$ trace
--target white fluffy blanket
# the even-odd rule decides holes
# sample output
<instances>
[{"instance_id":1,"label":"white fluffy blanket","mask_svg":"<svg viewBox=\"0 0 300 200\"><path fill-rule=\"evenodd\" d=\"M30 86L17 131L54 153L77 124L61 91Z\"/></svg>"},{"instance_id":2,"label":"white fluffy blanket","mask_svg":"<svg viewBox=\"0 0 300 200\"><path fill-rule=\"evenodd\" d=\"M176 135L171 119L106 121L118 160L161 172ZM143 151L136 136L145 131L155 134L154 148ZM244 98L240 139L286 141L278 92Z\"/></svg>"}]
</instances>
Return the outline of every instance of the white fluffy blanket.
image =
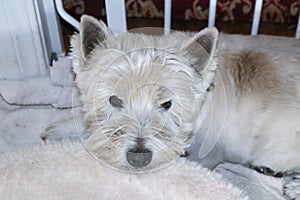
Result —
<instances>
[{"instance_id":1,"label":"white fluffy blanket","mask_svg":"<svg viewBox=\"0 0 300 200\"><path fill-rule=\"evenodd\" d=\"M0 199L13 199L17 200L30 199L84 199L122 199L126 200L141 199L180 199L184 200L201 199L221 199L226 200L247 199L240 190L221 180L221 176L215 172L211 172L191 162L184 159L180 159L176 162L165 168L151 173L133 174L120 172L103 165L85 150L81 143L67 143L43 146L38 146L25 150L13 153L3 154L0 159Z\"/></svg>"}]
</instances>

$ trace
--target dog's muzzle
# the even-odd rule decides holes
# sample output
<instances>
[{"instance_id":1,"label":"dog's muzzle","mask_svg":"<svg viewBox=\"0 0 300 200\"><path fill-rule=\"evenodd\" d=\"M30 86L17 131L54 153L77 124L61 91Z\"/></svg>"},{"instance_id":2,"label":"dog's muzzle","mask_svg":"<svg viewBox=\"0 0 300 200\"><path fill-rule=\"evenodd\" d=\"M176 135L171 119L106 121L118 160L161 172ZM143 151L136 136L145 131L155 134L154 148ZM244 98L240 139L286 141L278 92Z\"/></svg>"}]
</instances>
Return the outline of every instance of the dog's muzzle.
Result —
<instances>
[{"instance_id":1,"label":"dog's muzzle","mask_svg":"<svg viewBox=\"0 0 300 200\"><path fill-rule=\"evenodd\" d=\"M133 148L135 149L130 149L126 154L126 158L129 164L136 168L141 168L146 166L151 162L152 158L152 152L150 150L142 148Z\"/></svg>"}]
</instances>

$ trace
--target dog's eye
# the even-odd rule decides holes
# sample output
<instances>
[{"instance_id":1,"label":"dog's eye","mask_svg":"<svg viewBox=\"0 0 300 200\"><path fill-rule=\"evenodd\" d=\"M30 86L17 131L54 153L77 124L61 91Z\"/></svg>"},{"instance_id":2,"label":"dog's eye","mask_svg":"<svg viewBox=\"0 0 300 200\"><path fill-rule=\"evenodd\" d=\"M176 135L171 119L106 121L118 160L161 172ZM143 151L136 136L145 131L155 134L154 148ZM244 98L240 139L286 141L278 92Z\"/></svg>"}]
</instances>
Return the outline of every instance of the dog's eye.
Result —
<instances>
[{"instance_id":1,"label":"dog's eye","mask_svg":"<svg viewBox=\"0 0 300 200\"><path fill-rule=\"evenodd\" d=\"M163 103L162 102L161 107L164 108L166 110L170 109L171 105L172 107L172 102L171 101L167 101Z\"/></svg>"},{"instance_id":2,"label":"dog's eye","mask_svg":"<svg viewBox=\"0 0 300 200\"><path fill-rule=\"evenodd\" d=\"M117 96L114 95L110 97L109 100L110 104L114 107L119 108L123 108L123 101Z\"/></svg>"}]
</instances>

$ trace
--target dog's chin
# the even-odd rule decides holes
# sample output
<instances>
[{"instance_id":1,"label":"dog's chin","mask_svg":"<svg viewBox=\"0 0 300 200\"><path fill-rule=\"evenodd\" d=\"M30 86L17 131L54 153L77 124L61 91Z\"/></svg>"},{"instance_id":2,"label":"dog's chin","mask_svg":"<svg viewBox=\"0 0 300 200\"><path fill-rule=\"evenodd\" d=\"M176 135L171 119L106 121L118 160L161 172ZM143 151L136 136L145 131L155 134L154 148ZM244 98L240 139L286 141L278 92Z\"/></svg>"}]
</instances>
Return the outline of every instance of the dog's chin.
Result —
<instances>
[{"instance_id":1,"label":"dog's chin","mask_svg":"<svg viewBox=\"0 0 300 200\"><path fill-rule=\"evenodd\" d=\"M185 155L185 148L190 145L186 143L181 142L181 140L177 141L175 137L170 139L169 143L166 143L166 141L159 140L160 138L154 136L146 138L131 137L123 135L119 136L113 136L113 134L106 134L108 135L112 135L112 137L107 137L104 133L100 132L95 132L86 140L85 146L87 149L93 156L95 158L103 164L114 169L126 172L134 172L132 173L155 171L170 165L174 162L179 158ZM162 133L156 133L157 136Z\"/></svg>"},{"instance_id":2,"label":"dog's chin","mask_svg":"<svg viewBox=\"0 0 300 200\"><path fill-rule=\"evenodd\" d=\"M170 160L162 162L157 162L149 163L147 166L143 167L138 167L140 168L134 167L132 166L128 163L121 165L115 164L110 166L117 170L124 171L122 172L135 173L142 173L156 171L164 168L167 167L176 161L176 160L181 157L179 156L171 160Z\"/></svg>"},{"instance_id":3,"label":"dog's chin","mask_svg":"<svg viewBox=\"0 0 300 200\"><path fill-rule=\"evenodd\" d=\"M157 158L158 156L154 154L152 159L150 163L145 166L141 167L135 167L133 166L127 161L126 156L121 156L117 158L119 159L108 159L107 157L103 157L103 155L97 155L90 151L96 159L106 166L114 169L114 170L131 173L141 173L154 171L159 170L170 165L182 156L182 155L175 153L170 157L163 159L159 159Z\"/></svg>"}]
</instances>

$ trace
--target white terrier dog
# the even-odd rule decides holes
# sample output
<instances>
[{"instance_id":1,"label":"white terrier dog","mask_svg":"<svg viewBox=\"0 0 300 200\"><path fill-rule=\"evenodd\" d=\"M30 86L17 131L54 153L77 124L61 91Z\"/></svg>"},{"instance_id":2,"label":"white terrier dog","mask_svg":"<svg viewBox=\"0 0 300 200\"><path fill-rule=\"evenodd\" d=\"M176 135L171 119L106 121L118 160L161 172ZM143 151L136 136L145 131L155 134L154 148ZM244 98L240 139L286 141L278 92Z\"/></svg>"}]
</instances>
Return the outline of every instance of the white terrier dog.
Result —
<instances>
[{"instance_id":1,"label":"white terrier dog","mask_svg":"<svg viewBox=\"0 0 300 200\"><path fill-rule=\"evenodd\" d=\"M151 170L169 163L189 151L191 159L200 159L205 166L212 167L223 161L236 162L250 166L262 166L287 174L284 190L287 198L300 200L300 166L300 55L293 55L277 50L271 40L259 41L254 38L243 40L242 36L221 36L217 49L218 32L215 28L205 29L190 38L182 33L176 33L163 37L129 33L113 35L104 23L87 16L82 16L80 33L72 38L72 46L73 68L76 75L76 84L79 89L83 106L85 127L90 134L86 142L87 148L99 159L112 166L123 170L138 171Z\"/></svg>"}]
</instances>

